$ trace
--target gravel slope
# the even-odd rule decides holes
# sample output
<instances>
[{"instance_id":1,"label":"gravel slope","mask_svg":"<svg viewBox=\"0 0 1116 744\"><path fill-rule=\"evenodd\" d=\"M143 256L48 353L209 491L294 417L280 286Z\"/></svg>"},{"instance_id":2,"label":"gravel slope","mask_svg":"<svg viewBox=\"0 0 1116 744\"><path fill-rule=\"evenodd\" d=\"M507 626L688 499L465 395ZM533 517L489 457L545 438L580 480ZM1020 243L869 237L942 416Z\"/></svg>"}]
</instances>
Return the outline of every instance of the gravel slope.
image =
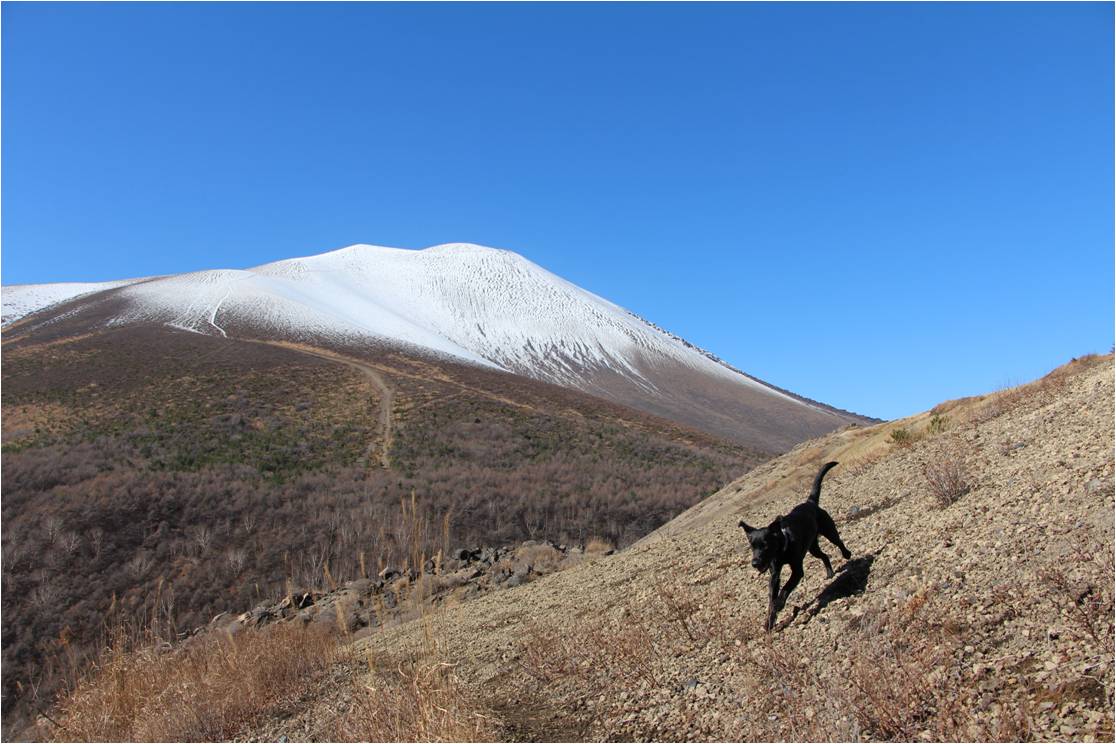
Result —
<instances>
[{"instance_id":1,"label":"gravel slope","mask_svg":"<svg viewBox=\"0 0 1116 744\"><path fill-rule=\"evenodd\" d=\"M358 646L373 659L436 652L518 738L657 739L661 740L989 738L1113 739L1113 361L1107 356L1077 360L1029 386L941 405L930 413L869 428L850 427L804 444L751 472L624 552L363 639ZM770 635L762 632L766 579L750 568L738 519L762 525L803 498L819 464L832 458L842 462L826 479L821 498L855 557L847 562L823 543L839 574L828 582L819 561L807 557L806 574ZM944 508L932 494L925 467L952 462L963 468L972 490ZM892 431L902 428L913 435L911 444L894 444Z\"/></svg>"}]
</instances>

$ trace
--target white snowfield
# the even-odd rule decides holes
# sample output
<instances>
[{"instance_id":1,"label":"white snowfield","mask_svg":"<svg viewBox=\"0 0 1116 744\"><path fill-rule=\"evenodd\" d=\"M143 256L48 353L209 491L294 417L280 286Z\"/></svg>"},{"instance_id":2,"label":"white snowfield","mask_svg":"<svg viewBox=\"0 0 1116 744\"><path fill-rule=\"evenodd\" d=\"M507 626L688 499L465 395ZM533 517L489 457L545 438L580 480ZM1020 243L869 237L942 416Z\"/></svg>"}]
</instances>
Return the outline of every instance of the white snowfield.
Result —
<instances>
[{"instance_id":1,"label":"white snowfield","mask_svg":"<svg viewBox=\"0 0 1116 744\"><path fill-rule=\"evenodd\" d=\"M145 279L130 279L115 281L83 283L72 282L29 285L10 285L0 288L0 323L6 325L27 315L76 298L81 296L138 282Z\"/></svg>"},{"instance_id":2,"label":"white snowfield","mask_svg":"<svg viewBox=\"0 0 1116 744\"><path fill-rule=\"evenodd\" d=\"M592 392L594 373L619 374L649 393L656 393L654 369L678 365L810 408L815 408L734 370L606 300L580 288L512 252L458 242L415 251L359 244L319 255L280 261L245 270L215 270L100 285L44 285L3 288L4 322L87 291L121 287L113 295L125 308L110 324L153 321L204 334L225 335L229 323L280 333L350 341L362 338L384 340ZM72 287L70 295L57 288Z\"/></svg>"}]
</instances>

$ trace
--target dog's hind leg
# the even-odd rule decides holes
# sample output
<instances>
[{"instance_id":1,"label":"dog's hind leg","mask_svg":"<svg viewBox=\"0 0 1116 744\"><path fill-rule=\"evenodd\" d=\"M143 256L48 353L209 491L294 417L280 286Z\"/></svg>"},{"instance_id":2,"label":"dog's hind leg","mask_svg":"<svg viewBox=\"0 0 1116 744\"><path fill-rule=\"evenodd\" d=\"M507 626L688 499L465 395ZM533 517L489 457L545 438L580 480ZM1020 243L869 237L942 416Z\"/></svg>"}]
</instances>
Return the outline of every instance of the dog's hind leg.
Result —
<instances>
[{"instance_id":1,"label":"dog's hind leg","mask_svg":"<svg viewBox=\"0 0 1116 744\"><path fill-rule=\"evenodd\" d=\"M809 547L809 552L814 556L821 560L827 572L827 579L833 578L834 574L829 558L820 548L819 544L816 538Z\"/></svg>"},{"instance_id":2,"label":"dog's hind leg","mask_svg":"<svg viewBox=\"0 0 1116 744\"><path fill-rule=\"evenodd\" d=\"M819 533L841 550L842 557L847 560L851 558L851 553L843 543L838 533L835 525L830 515L825 510L818 508L818 529Z\"/></svg>"}]
</instances>

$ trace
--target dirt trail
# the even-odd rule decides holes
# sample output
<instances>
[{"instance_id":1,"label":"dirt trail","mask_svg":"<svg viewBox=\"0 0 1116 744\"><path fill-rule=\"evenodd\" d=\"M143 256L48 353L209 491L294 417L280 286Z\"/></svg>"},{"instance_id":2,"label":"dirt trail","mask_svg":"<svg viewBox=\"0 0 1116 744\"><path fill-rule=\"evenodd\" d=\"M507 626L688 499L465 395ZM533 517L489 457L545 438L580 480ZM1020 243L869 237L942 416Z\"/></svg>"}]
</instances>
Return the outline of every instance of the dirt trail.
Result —
<instances>
[{"instance_id":1,"label":"dirt trail","mask_svg":"<svg viewBox=\"0 0 1116 744\"><path fill-rule=\"evenodd\" d=\"M379 409L380 433L378 439L370 442L365 454L365 463L370 464L375 458L385 469L390 467L390 454L393 438L393 417L394 391L380 371L370 364L315 347L292 343L252 339L252 343L264 344L289 350L347 366L359 371L372 383L379 393L380 398Z\"/></svg>"}]
</instances>

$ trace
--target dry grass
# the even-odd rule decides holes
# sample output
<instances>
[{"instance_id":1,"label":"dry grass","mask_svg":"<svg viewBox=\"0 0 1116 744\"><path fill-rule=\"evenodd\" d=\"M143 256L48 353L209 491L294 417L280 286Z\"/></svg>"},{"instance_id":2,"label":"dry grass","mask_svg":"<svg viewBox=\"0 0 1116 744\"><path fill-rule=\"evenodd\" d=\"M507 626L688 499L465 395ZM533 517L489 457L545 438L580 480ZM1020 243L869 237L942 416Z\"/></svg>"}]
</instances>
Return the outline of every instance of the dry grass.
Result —
<instances>
[{"instance_id":1,"label":"dry grass","mask_svg":"<svg viewBox=\"0 0 1116 744\"><path fill-rule=\"evenodd\" d=\"M374 673L372 682L357 692L350 710L337 724L334 737L338 741L491 741L499 739L500 721L484 709L457 678L452 663L431 658L412 658L397 662L395 667Z\"/></svg>"},{"instance_id":2,"label":"dry grass","mask_svg":"<svg viewBox=\"0 0 1116 744\"><path fill-rule=\"evenodd\" d=\"M584 550L586 554L605 554L614 549L614 545L606 539L599 537L590 537L586 542Z\"/></svg>"},{"instance_id":3,"label":"dry grass","mask_svg":"<svg viewBox=\"0 0 1116 744\"><path fill-rule=\"evenodd\" d=\"M758 642L761 651L750 656L755 675L750 694L752 705L772 713L761 719L759 737L768 740L833 741L885 740L890 741L933 740L1019 741L1030 737L1031 716L1025 696L1016 705L998 704L993 716L977 716L979 689L970 667L963 662L961 625L949 619L947 604L924 594L915 595L897 616L875 615L857 624L847 644L856 650L842 671L801 663L812 655L799 636L763 636Z\"/></svg>"},{"instance_id":4,"label":"dry grass","mask_svg":"<svg viewBox=\"0 0 1116 744\"><path fill-rule=\"evenodd\" d=\"M446 643L435 630L436 618L428 615L420 618L424 630L421 647L389 656L376 657L370 650L368 657L368 675L363 685L355 691L352 707L336 723L332 738L339 741L493 741L501 738L502 722L456 675L456 663L450 660L444 650Z\"/></svg>"},{"instance_id":5,"label":"dry grass","mask_svg":"<svg viewBox=\"0 0 1116 744\"><path fill-rule=\"evenodd\" d=\"M120 630L84 679L60 701L51 717L56 725L49 735L60 741L227 741L254 724L291 694L297 695L309 682L324 672L334 661L338 648L335 636L319 628L279 624L260 631L244 631L233 637L215 636L172 650L164 644L150 643L134 649Z\"/></svg>"}]
</instances>

